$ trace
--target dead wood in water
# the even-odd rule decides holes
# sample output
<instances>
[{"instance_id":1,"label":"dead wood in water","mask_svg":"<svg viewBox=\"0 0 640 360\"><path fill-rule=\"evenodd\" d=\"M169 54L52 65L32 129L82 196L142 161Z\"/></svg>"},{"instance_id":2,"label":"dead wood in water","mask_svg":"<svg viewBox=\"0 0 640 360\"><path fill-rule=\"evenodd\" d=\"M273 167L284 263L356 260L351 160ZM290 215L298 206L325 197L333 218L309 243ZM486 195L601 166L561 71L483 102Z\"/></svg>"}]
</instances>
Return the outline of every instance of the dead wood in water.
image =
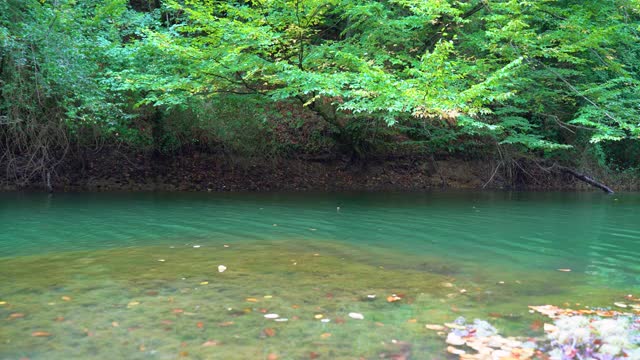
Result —
<instances>
[{"instance_id":1,"label":"dead wood in water","mask_svg":"<svg viewBox=\"0 0 640 360\"><path fill-rule=\"evenodd\" d=\"M562 166L556 166L561 172L567 173L580 180L600 189L605 192L609 194L614 194L614 192L611 188L604 184L584 174L578 172L572 169Z\"/></svg>"}]
</instances>

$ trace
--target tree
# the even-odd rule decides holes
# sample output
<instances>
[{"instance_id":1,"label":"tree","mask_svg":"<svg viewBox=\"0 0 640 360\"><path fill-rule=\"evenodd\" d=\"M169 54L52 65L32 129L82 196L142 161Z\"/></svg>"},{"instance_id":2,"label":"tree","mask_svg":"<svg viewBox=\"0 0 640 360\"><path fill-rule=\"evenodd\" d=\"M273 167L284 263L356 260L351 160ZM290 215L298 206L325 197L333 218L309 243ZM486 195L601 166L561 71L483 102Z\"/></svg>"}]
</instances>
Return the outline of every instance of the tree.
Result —
<instances>
[{"instance_id":1,"label":"tree","mask_svg":"<svg viewBox=\"0 0 640 360\"><path fill-rule=\"evenodd\" d=\"M640 6L638 0L590 1L552 0L533 1L445 0L248 0L228 1L196 0L136 1L129 4L123 0L38 2L9 0L2 4L1 26L3 91L0 106L5 139L26 126L13 124L27 113L40 124L51 124L82 141L88 128L113 141L140 147L162 148L166 134L163 117L177 109L201 110L204 103L237 104L246 99L264 109L294 101L327 123L335 141L359 158L371 151L374 134L400 135L405 143L452 149L480 142L520 157L557 159L567 163L574 150L589 147L603 151L612 142L636 143L640 134L639 61L639 30ZM138 118L151 123L152 132L135 124ZM35 145L35 132L22 141ZM8 148L22 148L8 140ZM55 109L55 116L43 114Z\"/></svg>"},{"instance_id":2,"label":"tree","mask_svg":"<svg viewBox=\"0 0 640 360\"><path fill-rule=\"evenodd\" d=\"M373 1L280 0L227 2L199 1L166 1L164 10L174 18L172 26L146 30L143 38L126 47L141 64L154 63L153 71L131 71L132 63L117 75L127 79L118 90L148 92L140 102L163 106L180 106L188 96L215 96L221 93L260 94L272 101L296 99L332 123L339 124L363 117L373 120L382 119L388 126L408 117L456 121L461 131L491 134L502 144L518 144L530 149L560 149L570 147L558 133L570 125L592 128L592 142L637 137L637 96L633 96L638 80L636 57L622 51L628 48L637 51L637 2L619 1L602 4L598 2L546 1L532 2L505 1L477 2L431 1ZM545 129L550 120L558 125L553 132Z\"/></svg>"}]
</instances>

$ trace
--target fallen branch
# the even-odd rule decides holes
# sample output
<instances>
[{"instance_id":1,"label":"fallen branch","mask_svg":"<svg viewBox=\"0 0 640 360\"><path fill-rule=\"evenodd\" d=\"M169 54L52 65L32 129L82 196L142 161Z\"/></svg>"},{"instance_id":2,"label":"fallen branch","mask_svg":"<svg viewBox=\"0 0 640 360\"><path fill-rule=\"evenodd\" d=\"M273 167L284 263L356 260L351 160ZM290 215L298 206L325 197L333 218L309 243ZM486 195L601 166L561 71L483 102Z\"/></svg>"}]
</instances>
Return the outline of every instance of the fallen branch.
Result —
<instances>
[{"instance_id":1,"label":"fallen branch","mask_svg":"<svg viewBox=\"0 0 640 360\"><path fill-rule=\"evenodd\" d=\"M562 166L556 166L561 171L569 174L580 180L600 189L609 194L614 194L614 191L609 187L584 174L578 172L572 169Z\"/></svg>"}]
</instances>

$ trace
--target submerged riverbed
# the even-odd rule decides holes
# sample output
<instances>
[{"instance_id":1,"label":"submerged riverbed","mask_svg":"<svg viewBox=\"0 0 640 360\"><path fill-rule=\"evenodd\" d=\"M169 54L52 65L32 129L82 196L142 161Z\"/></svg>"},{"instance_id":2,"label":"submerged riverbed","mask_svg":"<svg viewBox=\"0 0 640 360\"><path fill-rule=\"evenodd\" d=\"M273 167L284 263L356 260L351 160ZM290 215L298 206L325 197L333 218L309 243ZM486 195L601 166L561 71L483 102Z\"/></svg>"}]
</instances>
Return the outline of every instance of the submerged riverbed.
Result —
<instances>
[{"instance_id":1,"label":"submerged riverbed","mask_svg":"<svg viewBox=\"0 0 640 360\"><path fill-rule=\"evenodd\" d=\"M640 290L640 194L558 193L445 193L371 194L64 194L0 194L0 359L57 359L80 358L105 359L309 359L447 358L445 340L424 325L455 320L459 317L487 319L505 335L541 336L540 315L531 314L527 306L550 304L565 307L610 307Z\"/></svg>"}]
</instances>

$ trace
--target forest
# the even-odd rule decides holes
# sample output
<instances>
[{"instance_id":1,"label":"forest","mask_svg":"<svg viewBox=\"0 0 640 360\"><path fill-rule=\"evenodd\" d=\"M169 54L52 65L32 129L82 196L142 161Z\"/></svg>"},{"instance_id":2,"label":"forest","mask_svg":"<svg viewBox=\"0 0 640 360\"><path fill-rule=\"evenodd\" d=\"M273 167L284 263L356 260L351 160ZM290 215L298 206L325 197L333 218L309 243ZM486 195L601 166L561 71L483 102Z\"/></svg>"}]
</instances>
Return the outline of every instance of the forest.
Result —
<instances>
[{"instance_id":1,"label":"forest","mask_svg":"<svg viewBox=\"0 0 640 360\"><path fill-rule=\"evenodd\" d=\"M640 360L640 0L0 0L0 359L43 360L91 359L371 360Z\"/></svg>"},{"instance_id":2,"label":"forest","mask_svg":"<svg viewBox=\"0 0 640 360\"><path fill-rule=\"evenodd\" d=\"M640 0L549 0L527 1L505 0L266 0L225 1L201 0L4 0L0 4L0 178L5 186L41 187L68 181L68 174L86 174L101 168L112 173L128 165L149 177L145 165L172 159L217 156L232 164L261 164L295 160L305 162L341 162L343 168L358 169L373 161L424 160L438 168L451 158L487 164L484 186L499 178L503 185L534 184L556 173L574 175L593 174L616 185L639 178L640 158Z\"/></svg>"}]
</instances>

